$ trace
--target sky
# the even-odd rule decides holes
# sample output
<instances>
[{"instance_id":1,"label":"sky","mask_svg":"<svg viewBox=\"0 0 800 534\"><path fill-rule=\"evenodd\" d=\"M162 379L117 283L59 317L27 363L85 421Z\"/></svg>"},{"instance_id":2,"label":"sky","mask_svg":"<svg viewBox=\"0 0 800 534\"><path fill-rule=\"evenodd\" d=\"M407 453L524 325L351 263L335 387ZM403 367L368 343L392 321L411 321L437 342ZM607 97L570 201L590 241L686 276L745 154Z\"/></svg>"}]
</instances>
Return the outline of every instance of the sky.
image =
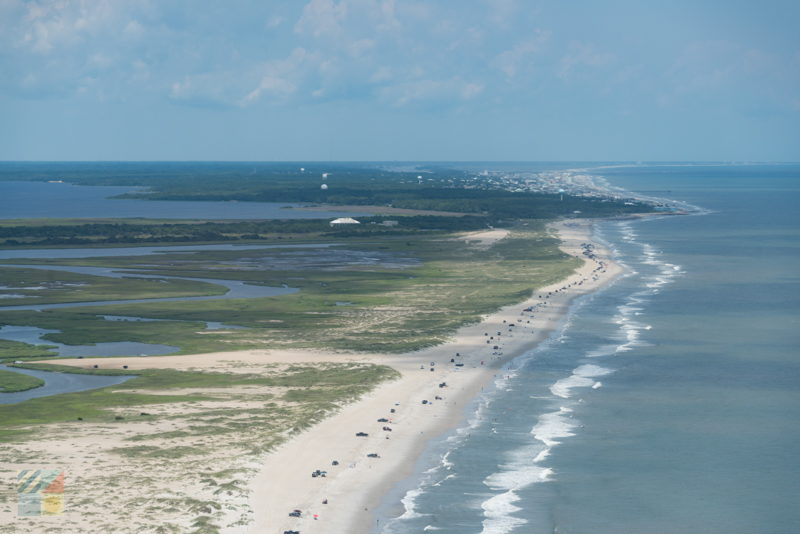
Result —
<instances>
[{"instance_id":1,"label":"sky","mask_svg":"<svg viewBox=\"0 0 800 534\"><path fill-rule=\"evenodd\" d=\"M391 161L800 161L800 3L796 0L549 0L0 0L0 160L106 160Z\"/></svg>"}]
</instances>

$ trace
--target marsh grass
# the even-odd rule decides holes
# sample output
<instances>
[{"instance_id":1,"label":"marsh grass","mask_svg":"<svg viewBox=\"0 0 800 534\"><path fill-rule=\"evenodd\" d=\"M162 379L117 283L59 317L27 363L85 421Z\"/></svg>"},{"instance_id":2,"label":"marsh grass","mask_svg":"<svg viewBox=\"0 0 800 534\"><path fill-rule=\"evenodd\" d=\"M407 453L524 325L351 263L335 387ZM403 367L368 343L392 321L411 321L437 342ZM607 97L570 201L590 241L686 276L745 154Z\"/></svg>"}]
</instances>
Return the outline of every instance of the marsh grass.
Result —
<instances>
[{"instance_id":1,"label":"marsh grass","mask_svg":"<svg viewBox=\"0 0 800 534\"><path fill-rule=\"evenodd\" d=\"M536 288L565 278L581 261L558 250L558 240L546 233L543 221L526 221L515 224L509 237L487 248L470 245L459 234L438 232L409 236L340 237L336 248L344 248L357 255L412 259L417 263L399 267L383 263L345 266L332 259L328 265L318 249L314 252L315 269L300 261L294 270L286 267L306 252L298 249L270 249L239 251L207 251L195 254L168 254L148 256L146 263L153 274L239 280L270 286L288 285L300 289L297 293L275 297L184 302L158 302L51 310L43 312L0 311L0 324L30 325L62 331L46 335L46 339L72 345L120 341L167 344L180 347L180 354L269 347L282 348L315 348L349 351L407 352L441 343L459 327L474 322L501 307L527 298ZM141 265L141 256L60 260L50 262L122 268ZM247 327L225 333L203 332L205 320ZM104 320L98 315L129 315L163 320L159 322L117 322ZM256 262L260 268L243 268L241 261Z\"/></svg>"},{"instance_id":2,"label":"marsh grass","mask_svg":"<svg viewBox=\"0 0 800 534\"><path fill-rule=\"evenodd\" d=\"M381 264L344 266L319 264L316 268L286 269L288 250L272 249L261 252L262 269L243 270L234 264L254 251L147 257L147 261L155 273L208 278L247 280L253 284L296 286L301 291L279 297L182 302L162 302L49 310L41 312L0 311L0 324L35 326L62 331L47 338L69 344L133 341L178 345L183 353L259 348L322 348L332 351L404 352L440 343L464 324L473 323L502 306L523 300L536 288L566 277L580 262L560 252L557 240L547 235L542 222L530 221L515 226L509 237L487 248L466 243L462 234L431 232L405 236L336 237L341 246L369 255L375 252L418 260L400 267ZM384 366L344 363L260 367L259 372L223 373L150 369L133 371L120 369L86 370L26 362L25 367L105 375L136 375L122 384L91 391L34 399L10 406L0 406L0 442L6 442L0 460L27 458L25 445L57 431L63 436L113 435L119 438L110 449L92 453L125 473L98 473L85 487L99 510L104 502L120 510L138 509L135 520L142 530L169 532L217 532L220 528L223 508L243 497L253 459L273 449L295 433L303 431L381 382L398 377L398 372ZM142 487L165 488L174 477L182 488L144 500L137 494L125 494L124 487L139 483ZM137 266L141 258L94 258L70 262L119 268ZM206 320L247 327L225 334L208 332L198 336ZM124 315L166 320L162 322L118 322L102 320L98 315ZM5 347L34 356L39 348L25 344ZM81 510L93 516L102 529L108 520L96 510ZM269 268L269 258L279 256L283 270ZM248 512L243 507L234 524L245 524ZM136 291L119 290L130 298L140 298ZM109 486L116 489L113 497L106 495Z\"/></svg>"},{"instance_id":3,"label":"marsh grass","mask_svg":"<svg viewBox=\"0 0 800 534\"><path fill-rule=\"evenodd\" d=\"M21 342L8 340L0 339L0 361L9 360L15 360L38 359L56 356L54 352L48 349L55 348L55 346L38 345L33 345Z\"/></svg>"},{"instance_id":4,"label":"marsh grass","mask_svg":"<svg viewBox=\"0 0 800 534\"><path fill-rule=\"evenodd\" d=\"M24 391L38 387L41 387L46 382L39 378L11 371L0 370L0 393L6 393Z\"/></svg>"},{"instance_id":5,"label":"marsh grass","mask_svg":"<svg viewBox=\"0 0 800 534\"><path fill-rule=\"evenodd\" d=\"M0 294L11 293L26 295L24 299L14 300L13 304L32 304L99 301L108 300L199 296L224 294L225 289L217 285L195 281L175 279L113 278L62 271L5 266L0 268L0 280L15 289L0 289Z\"/></svg>"}]
</instances>

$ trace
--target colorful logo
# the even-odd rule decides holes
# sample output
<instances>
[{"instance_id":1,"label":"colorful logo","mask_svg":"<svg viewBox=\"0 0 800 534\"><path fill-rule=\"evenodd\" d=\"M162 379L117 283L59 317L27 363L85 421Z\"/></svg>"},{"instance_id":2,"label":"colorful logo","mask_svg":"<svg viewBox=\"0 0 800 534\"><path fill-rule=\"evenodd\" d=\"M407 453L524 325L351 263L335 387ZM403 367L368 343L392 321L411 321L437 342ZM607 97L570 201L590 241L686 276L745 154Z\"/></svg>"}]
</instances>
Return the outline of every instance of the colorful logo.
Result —
<instances>
[{"instance_id":1,"label":"colorful logo","mask_svg":"<svg viewBox=\"0 0 800 534\"><path fill-rule=\"evenodd\" d=\"M63 513L64 507L64 472L60 470L35 470L34 469L17 471L18 516L59 515Z\"/></svg>"}]
</instances>

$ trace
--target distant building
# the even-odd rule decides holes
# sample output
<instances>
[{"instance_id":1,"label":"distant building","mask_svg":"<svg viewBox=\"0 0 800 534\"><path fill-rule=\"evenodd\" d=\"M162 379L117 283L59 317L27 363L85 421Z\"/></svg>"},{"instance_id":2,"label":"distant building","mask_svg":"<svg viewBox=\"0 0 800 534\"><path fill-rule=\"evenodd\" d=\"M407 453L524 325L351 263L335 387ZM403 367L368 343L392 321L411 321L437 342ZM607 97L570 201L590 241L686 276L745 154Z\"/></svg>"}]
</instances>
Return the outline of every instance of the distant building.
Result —
<instances>
[{"instance_id":1,"label":"distant building","mask_svg":"<svg viewBox=\"0 0 800 534\"><path fill-rule=\"evenodd\" d=\"M330 226L335 226L349 224L360 224L360 222L352 218L347 217L349 218L338 218L330 222Z\"/></svg>"}]
</instances>

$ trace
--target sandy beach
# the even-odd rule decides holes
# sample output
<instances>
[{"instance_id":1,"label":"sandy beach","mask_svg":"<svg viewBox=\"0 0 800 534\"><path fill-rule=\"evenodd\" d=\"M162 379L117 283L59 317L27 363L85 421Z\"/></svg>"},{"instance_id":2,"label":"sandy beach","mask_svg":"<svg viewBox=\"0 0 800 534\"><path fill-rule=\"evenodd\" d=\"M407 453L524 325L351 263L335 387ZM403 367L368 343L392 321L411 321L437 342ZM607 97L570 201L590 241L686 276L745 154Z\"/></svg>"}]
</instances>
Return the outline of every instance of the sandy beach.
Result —
<instances>
[{"instance_id":1,"label":"sandy beach","mask_svg":"<svg viewBox=\"0 0 800 534\"><path fill-rule=\"evenodd\" d=\"M503 364L529 350L545 339L564 316L573 300L613 280L622 269L609 260L608 252L595 244L594 259L585 258L581 245L590 241L591 221L571 221L556 224L554 229L562 239L564 252L587 259L569 279L539 290L526 302L503 308L480 323L460 329L448 343L429 349L403 355L358 355L358 359L389 365L401 372L402 378L383 385L308 431L293 438L267 457L259 474L252 482L251 505L255 513L253 525L232 529L225 532L279 532L297 530L304 533L366 534L375 524L374 510L391 487L409 474L426 443L464 422L466 405L491 381ZM318 469L327 470L327 477L312 477L311 472ZM303 512L300 518L287 516L294 508ZM365 432L369 436L357 437L357 432ZM388 423L377 422L382 418L389 419ZM522 311L533 307L533 313ZM315 355L324 360L326 355Z\"/></svg>"},{"instance_id":2,"label":"sandy beach","mask_svg":"<svg viewBox=\"0 0 800 534\"><path fill-rule=\"evenodd\" d=\"M562 240L562 250L585 261L570 278L536 291L528 300L499 310L479 323L459 329L446 344L407 354L354 354L301 350L257 350L149 358L94 358L90 360L52 360L60 364L138 369L153 368L249 373L263 372L264 366L328 362L376 363L389 366L400 372L400 378L386 382L308 430L295 435L262 458L248 458L249 466L258 470L249 480L245 496L225 504L229 512L224 533L283 532L290 529L304 533L347 534L367 534L377 521L374 511L386 493L399 481L410 475L427 442L463 423L467 407L505 363L531 349L548 337L564 316L574 298L593 291L617 277L622 268L609 260L609 252L596 243L589 247L592 221L584 220L558 222L550 227ZM507 236L507 231L495 230L467 234L464 238L475 246L488 247ZM109 449L122 443L122 437L107 435ZM326 477L311 477L312 471L327 470ZM225 465L225 454L213 459L218 465ZM289 511L301 509L301 517L289 517ZM241 522L242 510L247 510L248 521ZM191 488L176 488L191 494Z\"/></svg>"}]
</instances>

